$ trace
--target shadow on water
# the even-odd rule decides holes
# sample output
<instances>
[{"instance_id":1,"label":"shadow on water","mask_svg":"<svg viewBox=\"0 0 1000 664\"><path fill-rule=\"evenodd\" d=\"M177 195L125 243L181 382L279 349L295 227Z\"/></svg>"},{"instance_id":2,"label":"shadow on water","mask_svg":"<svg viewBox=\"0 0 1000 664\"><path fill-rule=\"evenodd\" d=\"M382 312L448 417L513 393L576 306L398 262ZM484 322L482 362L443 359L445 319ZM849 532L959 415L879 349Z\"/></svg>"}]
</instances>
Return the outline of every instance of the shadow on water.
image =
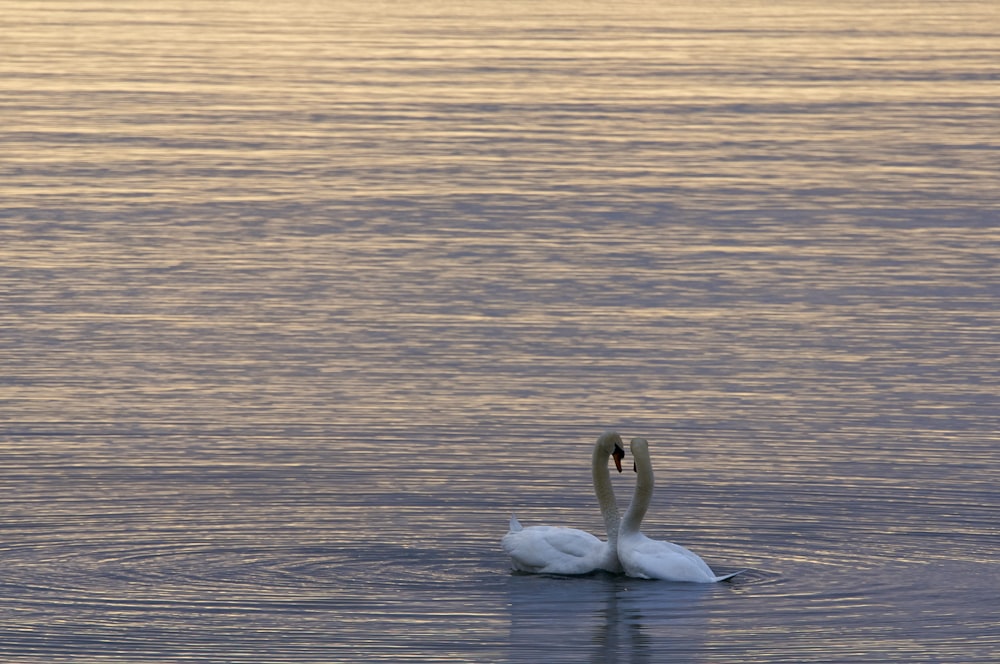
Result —
<instances>
[{"instance_id":1,"label":"shadow on water","mask_svg":"<svg viewBox=\"0 0 1000 664\"><path fill-rule=\"evenodd\" d=\"M676 583L638 579L604 573L579 577L561 577L512 573L507 584L512 659L546 661L640 662L663 661L665 657L686 659L703 653L711 625L711 601L729 595L742 584L753 583L755 576L739 582L715 584Z\"/></svg>"}]
</instances>

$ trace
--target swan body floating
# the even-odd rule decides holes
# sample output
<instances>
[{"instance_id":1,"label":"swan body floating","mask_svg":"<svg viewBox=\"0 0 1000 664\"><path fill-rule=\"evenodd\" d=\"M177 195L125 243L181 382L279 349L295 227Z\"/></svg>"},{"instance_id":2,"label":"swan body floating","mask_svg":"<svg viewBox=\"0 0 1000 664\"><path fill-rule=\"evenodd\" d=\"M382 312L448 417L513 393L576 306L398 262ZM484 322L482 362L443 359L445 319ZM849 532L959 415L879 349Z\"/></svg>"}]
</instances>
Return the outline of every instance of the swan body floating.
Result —
<instances>
[{"instance_id":1,"label":"swan body floating","mask_svg":"<svg viewBox=\"0 0 1000 664\"><path fill-rule=\"evenodd\" d=\"M634 459L637 481L633 499L621 521L617 545L620 562L626 574L633 577L674 581L708 583L726 580L739 573L717 576L698 555L682 546L666 541L652 540L640 532L640 525L648 509L653 491L654 481L648 443L645 438L633 438L630 443L630 450Z\"/></svg>"},{"instance_id":2,"label":"swan body floating","mask_svg":"<svg viewBox=\"0 0 1000 664\"><path fill-rule=\"evenodd\" d=\"M567 575L580 575L602 570L617 573L623 571L618 559L617 545L620 517L611 482L607 459L613 457L617 470L621 473L621 460L624 456L622 439L617 432L606 432L599 437L592 454L592 471L594 487L604 521L608 540L604 542L592 534L575 528L547 526L522 527L515 516L511 516L509 530L500 542L516 570L535 573Z\"/></svg>"}]
</instances>

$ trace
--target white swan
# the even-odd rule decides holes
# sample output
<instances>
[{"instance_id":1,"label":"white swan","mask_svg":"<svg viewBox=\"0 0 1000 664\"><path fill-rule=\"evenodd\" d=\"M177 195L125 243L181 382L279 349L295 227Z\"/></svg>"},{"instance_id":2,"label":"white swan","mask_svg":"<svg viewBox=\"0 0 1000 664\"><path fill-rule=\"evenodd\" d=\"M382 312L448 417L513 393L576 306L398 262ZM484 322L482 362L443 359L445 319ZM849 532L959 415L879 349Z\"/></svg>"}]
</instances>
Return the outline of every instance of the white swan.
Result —
<instances>
[{"instance_id":1,"label":"white swan","mask_svg":"<svg viewBox=\"0 0 1000 664\"><path fill-rule=\"evenodd\" d=\"M514 568L520 571L566 575L579 575L601 570L619 573L621 569L617 553L617 540L620 518L608 468L608 457L613 456L617 470L621 473L621 460L624 456L622 439L617 432L606 432L599 437L593 451L592 460L593 483L605 524L608 540L604 542L590 533L573 528L546 526L522 527L515 516L511 516L509 532L501 539L502 547L510 557Z\"/></svg>"},{"instance_id":2,"label":"white swan","mask_svg":"<svg viewBox=\"0 0 1000 664\"><path fill-rule=\"evenodd\" d=\"M619 559L627 576L651 579L707 583L725 580L739 573L717 576L698 555L679 545L664 541L652 540L640 532L640 524L648 509L653 491L654 481L647 439L634 437L629 444L634 460L634 468L638 475L633 500L621 521L618 542Z\"/></svg>"}]
</instances>

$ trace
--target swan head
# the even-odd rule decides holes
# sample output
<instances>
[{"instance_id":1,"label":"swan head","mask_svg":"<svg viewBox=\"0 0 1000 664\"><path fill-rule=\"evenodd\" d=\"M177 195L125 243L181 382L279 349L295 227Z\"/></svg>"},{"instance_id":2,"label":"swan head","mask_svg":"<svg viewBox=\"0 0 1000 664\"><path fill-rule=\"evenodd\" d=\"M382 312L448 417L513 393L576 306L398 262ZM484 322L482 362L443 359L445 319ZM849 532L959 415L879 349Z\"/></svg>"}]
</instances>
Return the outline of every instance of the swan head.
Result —
<instances>
[{"instance_id":1,"label":"swan head","mask_svg":"<svg viewBox=\"0 0 1000 664\"><path fill-rule=\"evenodd\" d=\"M622 438L617 432L609 431L602 434L598 441L598 447L613 458L617 471L622 473L622 466L621 462L625 455Z\"/></svg>"},{"instance_id":2,"label":"swan head","mask_svg":"<svg viewBox=\"0 0 1000 664\"><path fill-rule=\"evenodd\" d=\"M637 455L637 450L639 454L644 454L648 456L648 443L647 439L640 437L635 437L630 442L630 450L632 453L634 459ZM635 461L633 463L633 472L637 472Z\"/></svg>"}]
</instances>

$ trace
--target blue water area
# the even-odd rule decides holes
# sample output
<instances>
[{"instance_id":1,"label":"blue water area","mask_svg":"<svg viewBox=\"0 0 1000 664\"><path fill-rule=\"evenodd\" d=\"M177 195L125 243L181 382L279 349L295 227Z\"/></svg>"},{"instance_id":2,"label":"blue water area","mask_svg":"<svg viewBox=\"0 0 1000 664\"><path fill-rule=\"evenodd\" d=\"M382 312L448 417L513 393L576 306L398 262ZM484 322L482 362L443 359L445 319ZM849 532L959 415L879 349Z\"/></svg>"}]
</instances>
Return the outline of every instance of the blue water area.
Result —
<instances>
[{"instance_id":1,"label":"blue water area","mask_svg":"<svg viewBox=\"0 0 1000 664\"><path fill-rule=\"evenodd\" d=\"M685 7L626 2L356 3L53 2L0 2L6 22L0 78L0 488L0 657L9 662L748 662L996 662L1000 653L998 579L1000 208L999 15L988 1L882 3L742 0ZM565 525L604 535L589 468L594 441L606 428L649 439L656 486L642 532L693 549L718 573L747 570L725 584L683 584L604 573L571 578L515 572L499 544L513 512L524 525ZM611 482L623 511L636 485L629 458Z\"/></svg>"}]
</instances>

